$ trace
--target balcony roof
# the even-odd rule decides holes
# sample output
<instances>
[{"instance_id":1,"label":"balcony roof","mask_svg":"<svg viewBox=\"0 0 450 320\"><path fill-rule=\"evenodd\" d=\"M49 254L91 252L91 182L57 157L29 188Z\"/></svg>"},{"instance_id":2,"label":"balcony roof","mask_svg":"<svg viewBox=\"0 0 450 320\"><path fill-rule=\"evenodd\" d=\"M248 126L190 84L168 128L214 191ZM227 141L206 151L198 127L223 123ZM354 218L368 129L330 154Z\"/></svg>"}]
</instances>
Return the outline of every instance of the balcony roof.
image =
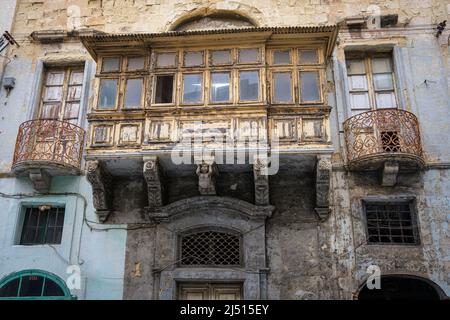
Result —
<instances>
[{"instance_id":1,"label":"balcony roof","mask_svg":"<svg viewBox=\"0 0 450 320\"><path fill-rule=\"evenodd\" d=\"M160 45L165 46L189 42L193 43L211 40L218 41L226 41L242 39L248 41L250 36L252 41L302 40L306 39L313 40L324 40L327 44L327 56L331 55L333 49L335 44L338 32L338 25L325 25L321 26L300 26L278 27L252 27L202 30L180 31L173 31L158 33L125 33L117 34L99 33L81 34L80 39L95 60L101 51L107 51L120 46L123 50L123 46L147 48Z\"/></svg>"}]
</instances>

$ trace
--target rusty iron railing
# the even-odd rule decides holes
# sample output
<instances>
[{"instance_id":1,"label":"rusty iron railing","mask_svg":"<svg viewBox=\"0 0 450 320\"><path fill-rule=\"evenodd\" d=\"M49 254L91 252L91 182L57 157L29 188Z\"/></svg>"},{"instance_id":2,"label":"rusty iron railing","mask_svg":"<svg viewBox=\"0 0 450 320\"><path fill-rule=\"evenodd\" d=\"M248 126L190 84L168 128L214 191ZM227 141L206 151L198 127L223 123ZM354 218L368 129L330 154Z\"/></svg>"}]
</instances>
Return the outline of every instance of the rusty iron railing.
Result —
<instances>
[{"instance_id":1,"label":"rusty iron railing","mask_svg":"<svg viewBox=\"0 0 450 320\"><path fill-rule=\"evenodd\" d=\"M16 142L13 164L13 169L26 164L30 164L36 162L53 165L60 165L64 167L70 167L80 170L85 131L82 128L69 122L54 120L31 120L25 122L20 125Z\"/></svg>"},{"instance_id":2,"label":"rusty iron railing","mask_svg":"<svg viewBox=\"0 0 450 320\"><path fill-rule=\"evenodd\" d=\"M350 165L353 163L376 156L391 155L404 155L422 158L422 148L418 121L415 115L407 111L396 109L379 109L358 114L348 119L344 123L345 140L347 148L347 157Z\"/></svg>"}]
</instances>

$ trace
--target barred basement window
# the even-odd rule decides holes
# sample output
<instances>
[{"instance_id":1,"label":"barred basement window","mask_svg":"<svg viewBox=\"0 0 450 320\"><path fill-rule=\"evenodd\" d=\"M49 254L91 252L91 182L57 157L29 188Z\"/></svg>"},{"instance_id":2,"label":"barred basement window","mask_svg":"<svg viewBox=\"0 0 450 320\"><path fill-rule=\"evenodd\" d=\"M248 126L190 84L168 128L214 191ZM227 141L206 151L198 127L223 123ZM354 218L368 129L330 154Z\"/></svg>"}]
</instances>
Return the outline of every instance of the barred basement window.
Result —
<instances>
[{"instance_id":1,"label":"barred basement window","mask_svg":"<svg viewBox=\"0 0 450 320\"><path fill-rule=\"evenodd\" d=\"M204 231L189 234L182 236L180 248L181 248L181 265L190 266L200 265L205 266L236 266L241 265L241 240L238 235L217 231Z\"/></svg>"},{"instance_id":2,"label":"barred basement window","mask_svg":"<svg viewBox=\"0 0 450 320\"><path fill-rule=\"evenodd\" d=\"M25 214L21 237L20 240L20 245L58 244L62 243L61 242L64 221L65 209L56 207L50 208L28 207L25 210Z\"/></svg>"},{"instance_id":3,"label":"barred basement window","mask_svg":"<svg viewBox=\"0 0 450 320\"><path fill-rule=\"evenodd\" d=\"M419 243L417 224L412 206L413 202L400 202L396 203L366 203L365 208L368 236L368 243L415 244Z\"/></svg>"}]
</instances>

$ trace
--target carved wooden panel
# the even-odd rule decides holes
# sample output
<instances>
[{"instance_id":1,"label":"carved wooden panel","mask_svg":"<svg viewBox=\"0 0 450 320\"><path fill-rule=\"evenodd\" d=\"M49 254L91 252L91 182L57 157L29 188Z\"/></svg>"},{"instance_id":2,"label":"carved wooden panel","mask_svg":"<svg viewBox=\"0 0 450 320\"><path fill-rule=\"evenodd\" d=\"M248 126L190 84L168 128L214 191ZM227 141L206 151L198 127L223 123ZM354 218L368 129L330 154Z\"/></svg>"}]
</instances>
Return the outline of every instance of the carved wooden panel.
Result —
<instances>
[{"instance_id":1,"label":"carved wooden panel","mask_svg":"<svg viewBox=\"0 0 450 320\"><path fill-rule=\"evenodd\" d=\"M121 146L139 146L141 143L141 135L142 127L141 123L120 123L119 126L119 130L118 145Z\"/></svg>"}]
</instances>

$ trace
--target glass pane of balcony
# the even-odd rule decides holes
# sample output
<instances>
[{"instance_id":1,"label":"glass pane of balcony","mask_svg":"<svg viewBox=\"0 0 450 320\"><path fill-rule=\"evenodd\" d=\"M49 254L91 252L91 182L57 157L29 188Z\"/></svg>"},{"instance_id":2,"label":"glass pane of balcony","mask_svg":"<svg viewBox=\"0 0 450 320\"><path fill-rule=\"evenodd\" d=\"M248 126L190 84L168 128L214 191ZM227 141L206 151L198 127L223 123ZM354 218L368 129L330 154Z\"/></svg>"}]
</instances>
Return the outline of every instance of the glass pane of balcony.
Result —
<instances>
[{"instance_id":1,"label":"glass pane of balcony","mask_svg":"<svg viewBox=\"0 0 450 320\"><path fill-rule=\"evenodd\" d=\"M184 60L185 58L184 63L186 67L195 66L199 66L203 65L203 52L186 52L185 55Z\"/></svg>"},{"instance_id":2,"label":"glass pane of balcony","mask_svg":"<svg viewBox=\"0 0 450 320\"><path fill-rule=\"evenodd\" d=\"M119 71L120 67L120 58L104 58L102 64L102 72L114 72Z\"/></svg>"},{"instance_id":3,"label":"glass pane of balcony","mask_svg":"<svg viewBox=\"0 0 450 320\"><path fill-rule=\"evenodd\" d=\"M211 62L213 65L230 64L231 62L231 51L229 50L214 50L216 51L211 51Z\"/></svg>"},{"instance_id":4,"label":"glass pane of balcony","mask_svg":"<svg viewBox=\"0 0 450 320\"><path fill-rule=\"evenodd\" d=\"M319 77L319 73L314 71L310 72L300 72L301 88L301 92L300 94L302 102L312 102L320 100Z\"/></svg>"},{"instance_id":5,"label":"glass pane of balcony","mask_svg":"<svg viewBox=\"0 0 450 320\"><path fill-rule=\"evenodd\" d=\"M314 50L300 50L299 53L299 58L300 64L314 64L318 63L318 55L317 50L313 49Z\"/></svg>"},{"instance_id":6,"label":"glass pane of balcony","mask_svg":"<svg viewBox=\"0 0 450 320\"><path fill-rule=\"evenodd\" d=\"M230 74L228 73L212 73L211 78L212 83L211 88L211 101L214 102L226 102L230 100Z\"/></svg>"},{"instance_id":7,"label":"glass pane of balcony","mask_svg":"<svg viewBox=\"0 0 450 320\"><path fill-rule=\"evenodd\" d=\"M197 103L202 101L202 92L203 94L202 88L203 74L184 74L183 77L183 103Z\"/></svg>"},{"instance_id":8,"label":"glass pane of balcony","mask_svg":"<svg viewBox=\"0 0 450 320\"><path fill-rule=\"evenodd\" d=\"M240 49L239 52L239 63L255 63L259 61L259 50L255 48L251 48L253 49Z\"/></svg>"},{"instance_id":9,"label":"glass pane of balcony","mask_svg":"<svg viewBox=\"0 0 450 320\"><path fill-rule=\"evenodd\" d=\"M291 64L290 50L275 50L273 54L273 62L275 65L284 64Z\"/></svg>"},{"instance_id":10,"label":"glass pane of balcony","mask_svg":"<svg viewBox=\"0 0 450 320\"><path fill-rule=\"evenodd\" d=\"M176 53L172 52L174 53L161 53L157 54L156 59L156 63L157 67L175 67L176 65Z\"/></svg>"},{"instance_id":11,"label":"glass pane of balcony","mask_svg":"<svg viewBox=\"0 0 450 320\"><path fill-rule=\"evenodd\" d=\"M117 91L118 80L114 79L104 79L101 81L100 88L99 101L98 105L99 109L114 109L116 105Z\"/></svg>"},{"instance_id":12,"label":"glass pane of balcony","mask_svg":"<svg viewBox=\"0 0 450 320\"><path fill-rule=\"evenodd\" d=\"M291 102L292 100L292 92L291 73L285 72L278 72L273 74L274 86L274 101L277 102Z\"/></svg>"},{"instance_id":13,"label":"glass pane of balcony","mask_svg":"<svg viewBox=\"0 0 450 320\"><path fill-rule=\"evenodd\" d=\"M130 71L140 70L144 69L144 57L129 57L128 60L127 70Z\"/></svg>"},{"instance_id":14,"label":"glass pane of balcony","mask_svg":"<svg viewBox=\"0 0 450 320\"><path fill-rule=\"evenodd\" d=\"M126 83L126 88L124 106L126 108L141 108L142 99L142 95L143 79L129 79Z\"/></svg>"},{"instance_id":15,"label":"glass pane of balcony","mask_svg":"<svg viewBox=\"0 0 450 320\"><path fill-rule=\"evenodd\" d=\"M240 71L239 87L240 91L239 92L239 101L255 101L259 99L259 71Z\"/></svg>"}]
</instances>

